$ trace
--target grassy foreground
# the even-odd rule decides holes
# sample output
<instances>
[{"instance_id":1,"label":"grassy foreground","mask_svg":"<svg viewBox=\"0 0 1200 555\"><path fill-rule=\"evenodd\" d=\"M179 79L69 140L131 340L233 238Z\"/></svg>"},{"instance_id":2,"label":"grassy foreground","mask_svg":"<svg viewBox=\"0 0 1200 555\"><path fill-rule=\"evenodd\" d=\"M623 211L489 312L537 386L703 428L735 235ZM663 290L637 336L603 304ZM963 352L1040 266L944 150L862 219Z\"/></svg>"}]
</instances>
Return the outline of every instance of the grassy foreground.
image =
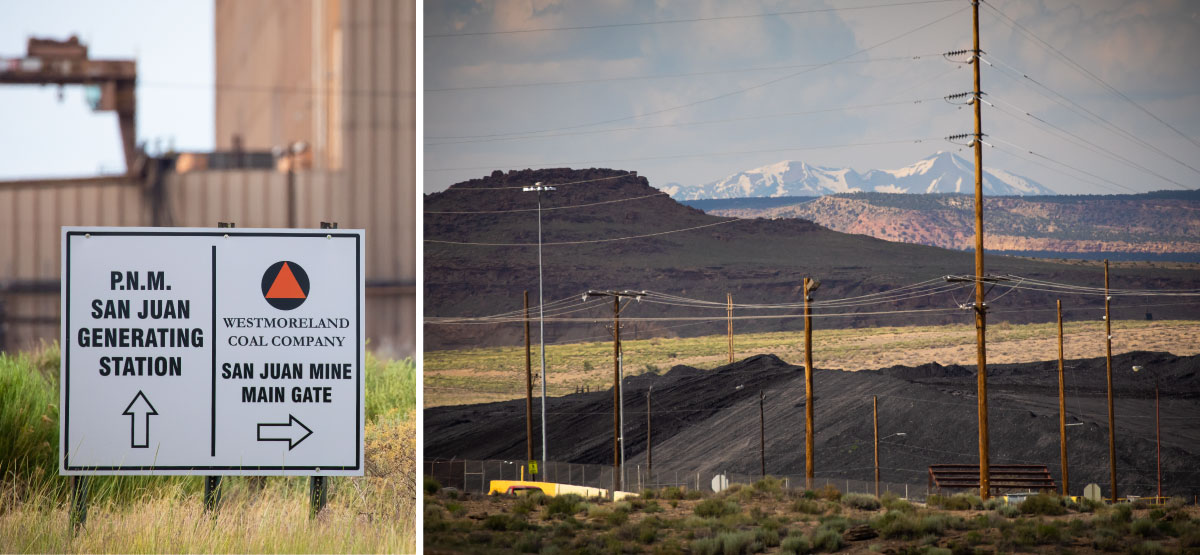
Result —
<instances>
[{"instance_id":1,"label":"grassy foreground","mask_svg":"<svg viewBox=\"0 0 1200 555\"><path fill-rule=\"evenodd\" d=\"M781 488L781 481L769 477L752 485L734 485L718 495L670 488L643 492L641 498L615 502L567 495L550 498L538 493L527 496L471 496L441 489L427 479L424 512L426 552L438 553L688 553L701 555L767 553L860 552L954 554L1007 552L1066 553L1124 552L1129 553L1195 552L1200 549L1200 511L1177 499L1163 506L1079 504L1051 495L1037 495L1015 506L963 494L948 497L931 496L929 506L913 504L890 495L842 494L832 487L811 491Z\"/></svg>"},{"instance_id":2,"label":"grassy foreground","mask_svg":"<svg viewBox=\"0 0 1200 555\"><path fill-rule=\"evenodd\" d=\"M977 361L974 324L960 325L887 327L851 329L814 329L814 363L817 367L850 370L872 370L902 364L913 366L935 361L944 364L974 365ZM426 407L507 400L524 396L524 347L493 347L486 348L425 352L423 366ZM728 363L727 335L693 337L622 340L626 375L665 372L678 363L708 370ZM549 395L565 395L583 387L606 389L612 382L612 343L607 341L546 346ZM1138 350L1167 351L1180 356L1200 354L1200 321L1129 321L1113 322L1113 354ZM1053 360L1057 358L1057 328L1054 323L1017 325L999 322L988 326L988 357L991 364ZM804 364L803 332L735 333L735 355L737 359L768 352L794 364ZM1102 321L1065 322L1064 348L1067 359L1104 356L1104 325ZM537 365L536 344L533 357Z\"/></svg>"},{"instance_id":3,"label":"grassy foreground","mask_svg":"<svg viewBox=\"0 0 1200 555\"><path fill-rule=\"evenodd\" d=\"M368 354L366 372L365 477L329 479L328 505L316 520L308 518L308 479L276 477L260 478L228 477L223 481L221 509L214 515L204 513L201 500L202 480L192 476L128 477L92 477L87 526L73 534L69 521L69 481L57 475L58 435L58 348L52 345L36 353L14 355L0 354L0 552L255 553L415 552L415 368L411 361L381 361Z\"/></svg>"}]
</instances>

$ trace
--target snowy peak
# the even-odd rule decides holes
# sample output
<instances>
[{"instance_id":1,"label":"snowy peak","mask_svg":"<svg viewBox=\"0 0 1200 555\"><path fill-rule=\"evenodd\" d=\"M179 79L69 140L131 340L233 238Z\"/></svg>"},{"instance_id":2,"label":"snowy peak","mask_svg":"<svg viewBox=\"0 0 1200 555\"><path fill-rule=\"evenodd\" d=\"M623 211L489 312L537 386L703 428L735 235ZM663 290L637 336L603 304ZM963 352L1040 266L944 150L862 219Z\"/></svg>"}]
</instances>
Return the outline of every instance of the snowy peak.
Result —
<instances>
[{"instance_id":1,"label":"snowy peak","mask_svg":"<svg viewBox=\"0 0 1200 555\"><path fill-rule=\"evenodd\" d=\"M798 161L784 161L731 175L721 180L697 186L684 186L673 183L668 192L674 199L687 200L752 197L810 196L862 191L892 193L964 193L974 191L974 163L950 152L940 151L907 167L890 170L870 170L861 174L852 169L817 166ZM983 183L984 194L992 196L1054 195L1053 191L1028 178L1002 170L985 168Z\"/></svg>"}]
</instances>

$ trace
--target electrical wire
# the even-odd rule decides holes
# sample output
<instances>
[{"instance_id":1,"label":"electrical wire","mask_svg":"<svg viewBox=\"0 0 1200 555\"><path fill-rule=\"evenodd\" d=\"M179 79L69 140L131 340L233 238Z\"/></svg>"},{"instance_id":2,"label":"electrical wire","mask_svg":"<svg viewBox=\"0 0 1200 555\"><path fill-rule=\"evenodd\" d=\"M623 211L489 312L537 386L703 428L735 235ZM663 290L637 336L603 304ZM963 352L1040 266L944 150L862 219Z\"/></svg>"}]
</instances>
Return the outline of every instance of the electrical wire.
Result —
<instances>
[{"instance_id":1,"label":"electrical wire","mask_svg":"<svg viewBox=\"0 0 1200 555\"><path fill-rule=\"evenodd\" d=\"M638 200L667 195L664 191L652 194L635 197L582 204L542 208L534 208L503 210L479 211L425 211L424 214L441 215L500 214L521 213L570 209L596 206Z\"/></svg>"},{"instance_id":2,"label":"electrical wire","mask_svg":"<svg viewBox=\"0 0 1200 555\"><path fill-rule=\"evenodd\" d=\"M461 139L520 135L577 129L642 118L675 111L754 91L836 63L871 51L918 32L966 11L967 8L962 8L949 14L874 44L816 66L764 81L751 86L745 87L697 100L644 113L561 127L519 132L459 136L427 137L434 139Z\"/></svg>"},{"instance_id":3,"label":"electrical wire","mask_svg":"<svg viewBox=\"0 0 1200 555\"><path fill-rule=\"evenodd\" d=\"M590 30L692 23L787 16L862 10L948 2L954 0L916 0L913 1L863 6L850 6L835 8L824 8L763 13L664 20L585 25L492 31L426 34L423 38L449 38L475 36L488 36L546 32Z\"/></svg>"}]
</instances>

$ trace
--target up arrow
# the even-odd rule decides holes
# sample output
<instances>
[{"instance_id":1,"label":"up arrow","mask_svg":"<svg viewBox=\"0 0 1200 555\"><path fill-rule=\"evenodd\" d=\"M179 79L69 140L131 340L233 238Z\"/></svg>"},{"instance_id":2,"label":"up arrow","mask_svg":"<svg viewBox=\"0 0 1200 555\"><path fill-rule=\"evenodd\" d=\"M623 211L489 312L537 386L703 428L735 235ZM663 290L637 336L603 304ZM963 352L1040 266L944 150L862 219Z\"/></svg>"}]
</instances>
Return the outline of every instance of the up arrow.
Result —
<instances>
[{"instance_id":1,"label":"up arrow","mask_svg":"<svg viewBox=\"0 0 1200 555\"><path fill-rule=\"evenodd\" d=\"M289 414L289 421L286 423L261 423L257 424L257 441L287 441L289 444L289 451L302 442L314 432L293 416Z\"/></svg>"},{"instance_id":2,"label":"up arrow","mask_svg":"<svg viewBox=\"0 0 1200 555\"><path fill-rule=\"evenodd\" d=\"M149 416L159 414L148 400L141 390L135 396L122 414L130 416L131 420L131 448L148 448L149 444L148 438ZM144 418L139 418L139 415L144 415Z\"/></svg>"}]
</instances>

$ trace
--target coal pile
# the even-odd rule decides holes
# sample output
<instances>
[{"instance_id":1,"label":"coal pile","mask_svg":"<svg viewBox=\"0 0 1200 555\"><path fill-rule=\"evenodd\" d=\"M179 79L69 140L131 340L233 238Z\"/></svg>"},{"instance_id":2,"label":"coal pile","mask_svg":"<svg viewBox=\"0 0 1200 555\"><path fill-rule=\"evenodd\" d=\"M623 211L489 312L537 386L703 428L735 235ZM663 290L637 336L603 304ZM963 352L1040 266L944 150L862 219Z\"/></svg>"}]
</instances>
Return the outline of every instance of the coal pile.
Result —
<instances>
[{"instance_id":1,"label":"coal pile","mask_svg":"<svg viewBox=\"0 0 1200 555\"><path fill-rule=\"evenodd\" d=\"M627 466L645 464L646 392L652 388L653 463L656 472L757 474L759 470L759 394L764 396L767 473L802 477L805 470L804 369L771 355L757 355L708 372L680 365L661 375L645 374L624 379ZM873 371L847 372L818 368L814 374L815 468L817 478L873 480L872 395L878 398L881 467L884 481L925 487L929 464L978 462L976 368L932 363L916 367L900 366ZM1154 382L1157 373L1161 398L1162 470L1164 494L1191 497L1200 494L1200 356L1179 357L1166 353L1132 352L1113 357L1119 494L1155 495L1156 475ZM1057 361L989 366L989 423L991 464L1043 464L1060 481ZM424 410L426 459L523 459L525 455L524 399L498 403L438 407ZM1105 360L1100 358L1066 360L1067 423L1067 436L1071 493L1079 496L1085 484L1096 483L1109 492L1108 439ZM590 464L612 464L612 391L608 390L548 398L547 413L550 460ZM537 414L541 400L535 399L535 439L541 435Z\"/></svg>"}]
</instances>

